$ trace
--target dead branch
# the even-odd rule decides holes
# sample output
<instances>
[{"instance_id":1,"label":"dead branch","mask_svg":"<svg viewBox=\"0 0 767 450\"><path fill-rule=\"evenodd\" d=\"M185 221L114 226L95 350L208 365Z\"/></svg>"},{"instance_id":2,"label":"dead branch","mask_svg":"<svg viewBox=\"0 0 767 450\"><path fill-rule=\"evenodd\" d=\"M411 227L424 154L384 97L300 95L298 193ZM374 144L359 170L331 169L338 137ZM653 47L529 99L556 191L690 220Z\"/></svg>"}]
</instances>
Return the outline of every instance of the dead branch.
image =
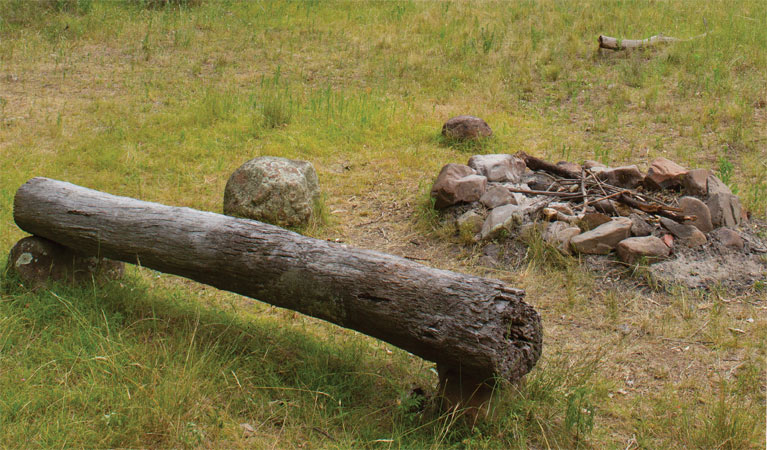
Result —
<instances>
[{"instance_id":1,"label":"dead branch","mask_svg":"<svg viewBox=\"0 0 767 450\"><path fill-rule=\"evenodd\" d=\"M607 49L615 51L640 48L651 46L662 43L681 42L689 41L706 36L709 33L703 33L703 34L686 39L676 38L659 34L642 40L622 39L600 35L598 39L600 49Z\"/></svg>"}]
</instances>

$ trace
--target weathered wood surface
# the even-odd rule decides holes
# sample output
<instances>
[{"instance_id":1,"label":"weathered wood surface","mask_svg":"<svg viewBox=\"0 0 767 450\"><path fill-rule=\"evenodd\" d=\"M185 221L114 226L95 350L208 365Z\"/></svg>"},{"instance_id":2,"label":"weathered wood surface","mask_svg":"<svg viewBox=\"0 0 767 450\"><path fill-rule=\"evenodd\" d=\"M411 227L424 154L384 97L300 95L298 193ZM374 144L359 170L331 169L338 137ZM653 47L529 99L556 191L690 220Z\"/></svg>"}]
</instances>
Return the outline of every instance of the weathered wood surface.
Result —
<instances>
[{"instance_id":1,"label":"weathered wood surface","mask_svg":"<svg viewBox=\"0 0 767 450\"><path fill-rule=\"evenodd\" d=\"M616 51L620 50L641 48L655 45L663 43L677 42L684 41L688 41L706 36L707 32L702 34L688 39L681 39L663 35L661 34L649 37L649 38L639 40L631 39L622 39L601 35L598 38L599 48L612 50Z\"/></svg>"},{"instance_id":2,"label":"weathered wood surface","mask_svg":"<svg viewBox=\"0 0 767 450\"><path fill-rule=\"evenodd\" d=\"M117 196L46 178L34 178L19 188L14 201L14 219L20 228L79 251L132 263L184 277L322 319L381 339L426 359L477 378L494 376L514 381L530 371L541 354L542 338L540 318L536 311L523 301L524 291L510 287L499 281L431 268L399 257L310 238L264 223L179 207L174 207Z\"/></svg>"}]
</instances>

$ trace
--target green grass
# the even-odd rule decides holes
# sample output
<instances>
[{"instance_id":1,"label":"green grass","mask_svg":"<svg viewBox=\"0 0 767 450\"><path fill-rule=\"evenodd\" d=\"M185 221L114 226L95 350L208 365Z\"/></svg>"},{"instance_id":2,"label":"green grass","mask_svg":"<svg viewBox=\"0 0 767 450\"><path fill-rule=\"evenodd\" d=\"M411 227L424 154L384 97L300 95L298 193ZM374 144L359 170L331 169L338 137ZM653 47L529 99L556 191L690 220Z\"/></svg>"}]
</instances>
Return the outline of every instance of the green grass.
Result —
<instances>
[{"instance_id":1,"label":"green grass","mask_svg":"<svg viewBox=\"0 0 767 450\"><path fill-rule=\"evenodd\" d=\"M500 393L493 418L473 429L433 411L413 411L412 386L434 388L432 365L370 338L173 277L133 268L124 281L85 289L60 286L32 294L5 279L0 301L0 442L7 445L110 447L567 448L574 447L745 448L763 444L765 291L756 287L742 296L684 291L664 293L607 288L568 259L534 239L526 266L485 271L454 252L452 230L443 230L423 198L442 164L466 161L473 152L527 152L544 158L645 164L657 156L720 173L756 218L767 218L767 94L763 70L767 65L767 4L758 0L738 3L629 1L460 3L414 2L306 2L10 0L0 3L0 248L5 252L24 235L12 221L12 201L17 187L33 176L48 176L120 195L220 212L224 186L231 171L252 157L269 155L310 160L317 169L324 194L322 213L304 232L313 236L405 255L423 255L429 265L494 276L524 288L544 319L544 358L523 383ZM493 127L493 138L470 144L449 143L439 135L444 120L459 114L479 115ZM707 37L641 51L612 54L595 49L598 34L637 39L660 33L683 38L708 32ZM239 424L248 422L257 432L248 438Z\"/></svg>"}]
</instances>

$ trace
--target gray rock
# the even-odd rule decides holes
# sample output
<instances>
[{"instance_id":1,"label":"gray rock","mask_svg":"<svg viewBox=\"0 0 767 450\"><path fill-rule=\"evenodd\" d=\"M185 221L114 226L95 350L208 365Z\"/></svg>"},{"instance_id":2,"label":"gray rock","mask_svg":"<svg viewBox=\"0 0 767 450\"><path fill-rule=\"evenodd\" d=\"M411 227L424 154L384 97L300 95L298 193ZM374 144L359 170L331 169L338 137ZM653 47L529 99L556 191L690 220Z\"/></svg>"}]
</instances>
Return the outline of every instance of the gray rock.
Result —
<instances>
[{"instance_id":1,"label":"gray rock","mask_svg":"<svg viewBox=\"0 0 767 450\"><path fill-rule=\"evenodd\" d=\"M618 259L631 265L641 258L645 258L646 262L653 263L663 260L668 257L670 253L670 248L659 238L652 236L646 236L642 237L633 237L625 239L619 242L616 248Z\"/></svg>"},{"instance_id":2,"label":"gray rock","mask_svg":"<svg viewBox=\"0 0 767 450\"><path fill-rule=\"evenodd\" d=\"M576 236L571 239L571 245L573 249L580 253L593 254L606 254L613 250L619 242L629 237L632 223L629 218L619 217L599 226L592 230L588 231Z\"/></svg>"},{"instance_id":3,"label":"gray rock","mask_svg":"<svg viewBox=\"0 0 767 450\"><path fill-rule=\"evenodd\" d=\"M682 178L682 186L687 194L699 197L704 197L708 194L707 180L712 174L710 170L704 169L695 169L687 172Z\"/></svg>"},{"instance_id":4,"label":"gray rock","mask_svg":"<svg viewBox=\"0 0 767 450\"><path fill-rule=\"evenodd\" d=\"M575 214L569 204L560 202L553 202L548 205L548 207L568 216L572 216Z\"/></svg>"},{"instance_id":5,"label":"gray rock","mask_svg":"<svg viewBox=\"0 0 767 450\"><path fill-rule=\"evenodd\" d=\"M602 213L609 215L618 215L619 213L618 209L615 202L611 200L607 199L603 199L591 204L596 210Z\"/></svg>"},{"instance_id":6,"label":"gray rock","mask_svg":"<svg viewBox=\"0 0 767 450\"><path fill-rule=\"evenodd\" d=\"M485 219L480 214L473 210L467 211L457 218L456 223L458 228L459 234L466 234L472 236L480 232Z\"/></svg>"},{"instance_id":7,"label":"gray rock","mask_svg":"<svg viewBox=\"0 0 767 450\"><path fill-rule=\"evenodd\" d=\"M17 275L22 283L27 287L33 290L46 287L52 282L72 283L79 285L87 285L94 282L99 283L121 278L124 272L124 263L117 261L81 254L52 241L36 236L29 236L18 241L9 253L8 266L9 271Z\"/></svg>"},{"instance_id":8,"label":"gray rock","mask_svg":"<svg viewBox=\"0 0 767 450\"><path fill-rule=\"evenodd\" d=\"M632 165L613 168L608 168L601 171L596 176L601 180L609 184L620 187L631 189L633 189L642 184L644 176L636 165Z\"/></svg>"},{"instance_id":9,"label":"gray rock","mask_svg":"<svg viewBox=\"0 0 767 450\"><path fill-rule=\"evenodd\" d=\"M495 238L503 232L510 232L516 227L523 223L528 210L527 206L513 205L505 205L500 207L493 209L485 220L480 235L483 240Z\"/></svg>"},{"instance_id":10,"label":"gray rock","mask_svg":"<svg viewBox=\"0 0 767 450\"><path fill-rule=\"evenodd\" d=\"M553 179L545 174L536 172L530 172L523 175L521 181L529 186L530 189L534 190L545 191L549 189L554 183Z\"/></svg>"},{"instance_id":11,"label":"gray rock","mask_svg":"<svg viewBox=\"0 0 767 450\"><path fill-rule=\"evenodd\" d=\"M637 214L634 213L629 216L629 218L632 222L631 233L634 236L638 236L638 237L651 235L653 231L654 227L650 224L643 218Z\"/></svg>"},{"instance_id":12,"label":"gray rock","mask_svg":"<svg viewBox=\"0 0 767 450\"><path fill-rule=\"evenodd\" d=\"M600 170L593 170L596 169L605 169L608 167L607 166L599 162L592 160L586 160L583 164L583 168L587 170L590 170L595 173L599 171Z\"/></svg>"},{"instance_id":13,"label":"gray rock","mask_svg":"<svg viewBox=\"0 0 767 450\"><path fill-rule=\"evenodd\" d=\"M571 254L570 242L573 237L581 233L579 228L565 222L557 221L548 225L542 235L544 241L554 246L563 253L567 254Z\"/></svg>"},{"instance_id":14,"label":"gray rock","mask_svg":"<svg viewBox=\"0 0 767 450\"><path fill-rule=\"evenodd\" d=\"M708 196L719 194L725 194L732 195L730 188L717 177L715 175L711 175L707 178L706 187L706 192Z\"/></svg>"},{"instance_id":15,"label":"gray rock","mask_svg":"<svg viewBox=\"0 0 767 450\"><path fill-rule=\"evenodd\" d=\"M224 195L224 214L256 220L281 226L293 227L306 224L313 213L315 204L320 194L318 179L314 167L308 162L276 157L264 156L250 160L235 170L227 182Z\"/></svg>"},{"instance_id":16,"label":"gray rock","mask_svg":"<svg viewBox=\"0 0 767 450\"><path fill-rule=\"evenodd\" d=\"M461 115L450 119L442 126L442 135L453 139L464 140L468 140L483 137L488 137L492 135L492 131L488 124L482 119L478 117L467 115Z\"/></svg>"},{"instance_id":17,"label":"gray rock","mask_svg":"<svg viewBox=\"0 0 767 450\"><path fill-rule=\"evenodd\" d=\"M521 159L509 154L489 154L485 155L475 155L470 158L468 162L468 166L476 170L478 174L485 176L491 182L510 182L515 183L519 182L526 169L525 162Z\"/></svg>"},{"instance_id":18,"label":"gray rock","mask_svg":"<svg viewBox=\"0 0 767 450\"><path fill-rule=\"evenodd\" d=\"M496 185L492 185L487 188L479 200L483 205L489 209L492 209L507 204L517 204L515 197L510 193L508 189L502 186Z\"/></svg>"},{"instance_id":19,"label":"gray rock","mask_svg":"<svg viewBox=\"0 0 767 450\"><path fill-rule=\"evenodd\" d=\"M462 202L473 201L460 197L465 194L466 188L459 189L459 180L477 173L472 169L465 165L451 163L443 166L431 190L431 195L435 200L435 208L440 209ZM478 200L481 196L481 192L478 197L473 200Z\"/></svg>"},{"instance_id":20,"label":"gray rock","mask_svg":"<svg viewBox=\"0 0 767 450\"><path fill-rule=\"evenodd\" d=\"M680 224L668 218L661 218L660 221L662 226L668 230L676 239L680 243L689 247L696 247L704 245L707 241L706 236L695 226L687 224Z\"/></svg>"},{"instance_id":21,"label":"gray rock","mask_svg":"<svg viewBox=\"0 0 767 450\"><path fill-rule=\"evenodd\" d=\"M713 230L711 216L708 206L700 200L694 197L684 197L679 200L679 206L684 215L695 215L697 219L689 223L698 228L702 233L707 233Z\"/></svg>"},{"instance_id":22,"label":"gray rock","mask_svg":"<svg viewBox=\"0 0 767 450\"><path fill-rule=\"evenodd\" d=\"M706 202L710 212L712 225L715 227L728 227L732 228L737 226L742 222L743 211L738 197L732 194L716 192L718 193L710 194ZM712 185L709 182L709 187Z\"/></svg>"},{"instance_id":23,"label":"gray rock","mask_svg":"<svg viewBox=\"0 0 767 450\"><path fill-rule=\"evenodd\" d=\"M576 163L565 161L560 161L556 163L556 167L557 166L566 170L573 173L580 173L582 170L582 166Z\"/></svg>"},{"instance_id":24,"label":"gray rock","mask_svg":"<svg viewBox=\"0 0 767 450\"><path fill-rule=\"evenodd\" d=\"M645 186L649 188L654 188L667 189L681 185L682 177L686 174L687 170L683 167L663 157L660 157L653 160L645 178Z\"/></svg>"},{"instance_id":25,"label":"gray rock","mask_svg":"<svg viewBox=\"0 0 767 450\"><path fill-rule=\"evenodd\" d=\"M738 250L742 250L744 247L744 241L742 237L735 231L728 228L723 227L716 230L710 235L712 239L717 241L724 247Z\"/></svg>"},{"instance_id":26,"label":"gray rock","mask_svg":"<svg viewBox=\"0 0 767 450\"><path fill-rule=\"evenodd\" d=\"M586 213L580 221L579 224L581 228L585 231L589 231L603 224L610 222L612 219L608 216L602 213Z\"/></svg>"}]
</instances>

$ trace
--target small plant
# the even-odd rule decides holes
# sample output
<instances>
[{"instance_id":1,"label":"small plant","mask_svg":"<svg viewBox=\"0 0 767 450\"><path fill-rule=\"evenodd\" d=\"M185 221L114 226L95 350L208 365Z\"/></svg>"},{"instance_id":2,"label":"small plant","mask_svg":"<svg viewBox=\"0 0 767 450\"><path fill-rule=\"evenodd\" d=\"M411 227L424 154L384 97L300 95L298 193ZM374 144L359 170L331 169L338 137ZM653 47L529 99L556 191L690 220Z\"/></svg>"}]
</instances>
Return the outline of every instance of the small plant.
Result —
<instances>
[{"instance_id":1,"label":"small plant","mask_svg":"<svg viewBox=\"0 0 767 450\"><path fill-rule=\"evenodd\" d=\"M719 166L717 174L721 181L727 185L732 190L734 194L737 194L737 188L732 185L732 177L734 169L734 165L732 163L728 158L724 156L720 156L718 159L718 166Z\"/></svg>"},{"instance_id":2,"label":"small plant","mask_svg":"<svg viewBox=\"0 0 767 450\"><path fill-rule=\"evenodd\" d=\"M582 386L575 389L574 392L567 396L567 408L565 418L565 427L570 431L574 433L574 438L576 445L593 430L594 424L594 408L589 399L590 391L588 387Z\"/></svg>"}]
</instances>

